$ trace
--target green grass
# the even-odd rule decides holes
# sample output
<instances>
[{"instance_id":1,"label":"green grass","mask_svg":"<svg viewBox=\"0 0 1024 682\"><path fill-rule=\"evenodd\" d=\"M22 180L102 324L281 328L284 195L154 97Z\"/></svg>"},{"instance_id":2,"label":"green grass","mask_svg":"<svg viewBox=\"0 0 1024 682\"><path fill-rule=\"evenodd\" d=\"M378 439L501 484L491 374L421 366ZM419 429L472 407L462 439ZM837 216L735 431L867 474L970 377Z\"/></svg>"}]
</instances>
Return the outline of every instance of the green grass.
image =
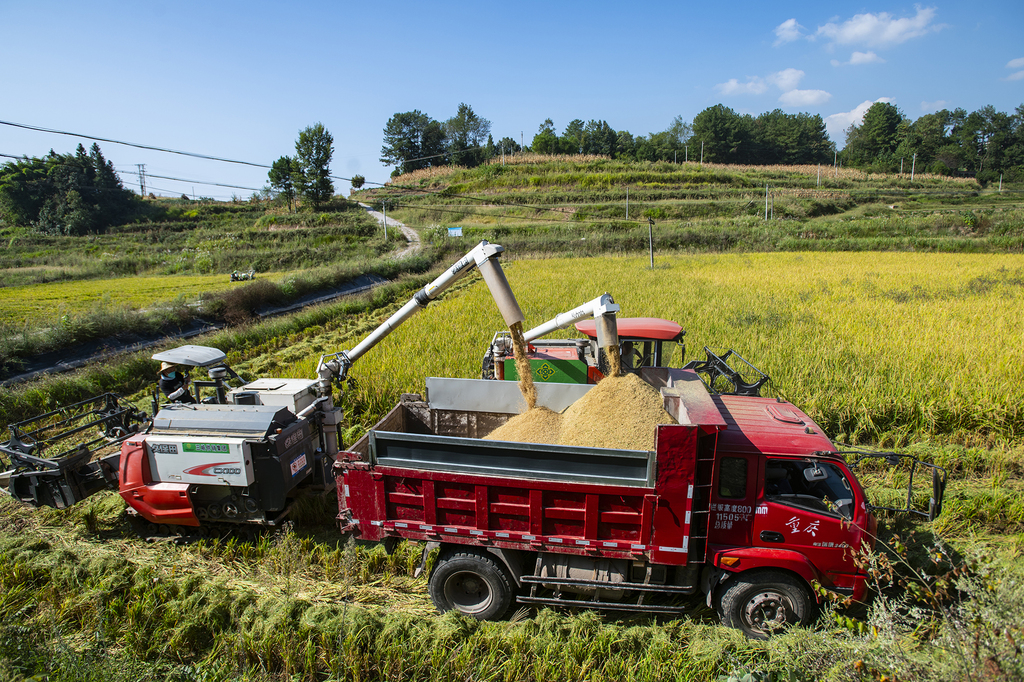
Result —
<instances>
[{"instance_id":1,"label":"green grass","mask_svg":"<svg viewBox=\"0 0 1024 682\"><path fill-rule=\"evenodd\" d=\"M891 677L920 680L1011 679L1022 670L1012 642L1024 615L1019 573L1002 564L970 558L974 570L956 576L957 598L935 606L902 604L896 596L882 596L869 611L828 608L813 630L798 630L767 642L754 642L716 624L700 600L695 600L688 616L678 620L522 611L506 622L482 623L453 614L438 616L429 604L423 580L410 577L419 559L419 548L404 543L389 557L380 546L350 543L333 533L303 526L250 543L214 541L182 546L165 543L149 544L130 538L118 496L109 493L68 511L34 511L0 499L0 680L44 675L49 680L251 679L410 680L488 679L505 680L717 680L721 675L754 673L758 679L827 680ZM927 553L931 542L924 538L910 547ZM890 559L909 576L895 552Z\"/></svg>"}]
</instances>

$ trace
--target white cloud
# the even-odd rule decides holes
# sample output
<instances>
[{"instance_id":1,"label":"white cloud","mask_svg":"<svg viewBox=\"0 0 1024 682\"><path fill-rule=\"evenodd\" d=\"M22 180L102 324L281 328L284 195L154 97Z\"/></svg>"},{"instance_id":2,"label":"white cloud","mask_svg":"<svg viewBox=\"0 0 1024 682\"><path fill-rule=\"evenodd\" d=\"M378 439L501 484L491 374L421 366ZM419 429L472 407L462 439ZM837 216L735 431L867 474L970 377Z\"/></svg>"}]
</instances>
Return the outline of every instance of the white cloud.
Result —
<instances>
[{"instance_id":1,"label":"white cloud","mask_svg":"<svg viewBox=\"0 0 1024 682\"><path fill-rule=\"evenodd\" d=\"M777 47L782 44L794 41L798 39L802 36L801 30L803 27L797 23L796 18L791 18L775 28L774 32L777 37L777 39L773 45Z\"/></svg>"},{"instance_id":2,"label":"white cloud","mask_svg":"<svg viewBox=\"0 0 1024 682\"><path fill-rule=\"evenodd\" d=\"M1012 81L1020 80L1024 79L1024 70L1023 70L1010 75L1005 80Z\"/></svg>"},{"instance_id":3,"label":"white cloud","mask_svg":"<svg viewBox=\"0 0 1024 682\"><path fill-rule=\"evenodd\" d=\"M794 90L805 74L804 71L792 68L788 68L772 74L767 77L767 81L784 91Z\"/></svg>"},{"instance_id":4,"label":"white cloud","mask_svg":"<svg viewBox=\"0 0 1024 682\"><path fill-rule=\"evenodd\" d=\"M1007 63L1006 68L1016 69L1024 67L1024 57L1013 59Z\"/></svg>"},{"instance_id":5,"label":"white cloud","mask_svg":"<svg viewBox=\"0 0 1024 682\"><path fill-rule=\"evenodd\" d=\"M934 112L948 107L949 102L945 100L938 100L933 102L921 101L921 110L925 112Z\"/></svg>"},{"instance_id":6,"label":"white cloud","mask_svg":"<svg viewBox=\"0 0 1024 682\"><path fill-rule=\"evenodd\" d=\"M888 47L943 29L945 25L932 23L937 9L916 6L916 16L897 19L887 12L858 14L840 24L832 22L819 26L815 35L827 38L834 43L842 45L866 45L872 47Z\"/></svg>"},{"instance_id":7,"label":"white cloud","mask_svg":"<svg viewBox=\"0 0 1024 682\"><path fill-rule=\"evenodd\" d=\"M893 101L892 98L883 97L873 101L869 100L862 103L850 111L838 113L828 116L824 119L830 138L838 144L839 138L845 130L854 124L860 125L867 110L876 102L884 102L889 103Z\"/></svg>"},{"instance_id":8,"label":"white cloud","mask_svg":"<svg viewBox=\"0 0 1024 682\"><path fill-rule=\"evenodd\" d=\"M821 105L825 103L831 98L831 94L822 90L802 90L794 89L783 93L779 98L779 101L786 105L791 107Z\"/></svg>"},{"instance_id":9,"label":"white cloud","mask_svg":"<svg viewBox=\"0 0 1024 682\"><path fill-rule=\"evenodd\" d=\"M854 65L877 63L884 63L885 60L881 58L873 51L863 52L853 51L849 64Z\"/></svg>"},{"instance_id":10,"label":"white cloud","mask_svg":"<svg viewBox=\"0 0 1024 682\"><path fill-rule=\"evenodd\" d=\"M752 94L762 94L768 89L762 78L750 77L746 83L741 83L735 78L731 79L727 82L715 85L713 88L723 95Z\"/></svg>"},{"instance_id":11,"label":"white cloud","mask_svg":"<svg viewBox=\"0 0 1024 682\"><path fill-rule=\"evenodd\" d=\"M873 51L864 52L854 51L851 56L851 59L847 62L841 62L835 59L831 60L831 65L835 67L847 65L858 65L874 63L882 63L886 62Z\"/></svg>"}]
</instances>

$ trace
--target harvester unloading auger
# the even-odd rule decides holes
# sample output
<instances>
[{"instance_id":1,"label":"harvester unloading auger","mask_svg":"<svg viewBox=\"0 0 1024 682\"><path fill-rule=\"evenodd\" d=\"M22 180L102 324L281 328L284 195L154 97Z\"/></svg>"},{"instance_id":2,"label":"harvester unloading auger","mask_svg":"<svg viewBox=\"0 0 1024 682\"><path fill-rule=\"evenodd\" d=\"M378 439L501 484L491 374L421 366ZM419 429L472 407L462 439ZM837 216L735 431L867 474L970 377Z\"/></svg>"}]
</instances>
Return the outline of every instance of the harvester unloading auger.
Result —
<instances>
[{"instance_id":1,"label":"harvester unloading auger","mask_svg":"<svg viewBox=\"0 0 1024 682\"><path fill-rule=\"evenodd\" d=\"M210 381L194 381L192 388L212 393L197 404L153 404L153 417L119 401L111 392L10 426L11 438L0 444L0 451L9 463L0 475L0 486L20 501L37 506L68 507L102 490L117 489L129 506L129 514L148 525L148 532L189 532L189 528L227 524L277 525L287 517L293 499L307 490L330 490L334 485L332 466L339 452L338 427L342 416L332 397L332 383L342 384L354 362L457 281L478 268L508 326L522 325L524 316L498 261L504 247L483 241L424 288L354 348L321 357L315 379L262 379L246 384L226 365L223 351L203 346L184 346L154 354L156 360L208 372ZM613 336L615 303L605 294L600 307L589 311ZM227 383L233 379L244 385L232 389Z\"/></svg>"}]
</instances>

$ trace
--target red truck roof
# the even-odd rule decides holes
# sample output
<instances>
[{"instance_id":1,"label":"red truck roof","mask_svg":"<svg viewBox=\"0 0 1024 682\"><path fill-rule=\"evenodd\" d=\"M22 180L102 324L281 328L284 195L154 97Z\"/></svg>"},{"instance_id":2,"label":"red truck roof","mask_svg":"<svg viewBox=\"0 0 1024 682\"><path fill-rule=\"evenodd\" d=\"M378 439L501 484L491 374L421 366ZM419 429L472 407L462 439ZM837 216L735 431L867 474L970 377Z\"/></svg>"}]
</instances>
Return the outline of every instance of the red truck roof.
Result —
<instances>
[{"instance_id":1,"label":"red truck roof","mask_svg":"<svg viewBox=\"0 0 1024 682\"><path fill-rule=\"evenodd\" d=\"M797 407L787 402L780 402L772 398L726 395L711 396L728 426L719 433L719 452L787 454L808 455L816 451L835 452L836 448L815 422Z\"/></svg>"},{"instance_id":2,"label":"red truck roof","mask_svg":"<svg viewBox=\"0 0 1024 682\"><path fill-rule=\"evenodd\" d=\"M638 338L671 341L677 341L683 332L682 327L675 322L659 318L640 317L636 318L618 318L617 323L618 335L623 338ZM576 322L575 328L581 333L592 339L596 339L596 322L592 319Z\"/></svg>"}]
</instances>

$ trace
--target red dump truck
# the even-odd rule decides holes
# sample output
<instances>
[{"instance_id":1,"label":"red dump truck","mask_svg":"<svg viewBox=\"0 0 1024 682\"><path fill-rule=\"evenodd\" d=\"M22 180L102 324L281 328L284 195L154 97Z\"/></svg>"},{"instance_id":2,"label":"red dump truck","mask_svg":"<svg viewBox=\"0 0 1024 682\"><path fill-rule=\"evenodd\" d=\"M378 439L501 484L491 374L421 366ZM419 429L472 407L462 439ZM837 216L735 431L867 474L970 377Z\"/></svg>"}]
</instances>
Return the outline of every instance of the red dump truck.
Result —
<instances>
[{"instance_id":1,"label":"red dump truck","mask_svg":"<svg viewBox=\"0 0 1024 682\"><path fill-rule=\"evenodd\" d=\"M639 375L663 396L664 406L679 424L657 426L655 450L649 452L479 440L519 411L520 399L512 382L460 379L427 379L427 396L409 395L335 464L341 525L366 541L416 540L441 549L429 579L430 594L441 611L455 609L482 619L501 618L514 603L670 613L688 608L682 597L702 592L724 622L756 638L792 623L809 623L816 612L815 584L859 600L866 594L866 576L853 561L856 550L873 547L876 521L864 492L843 456L806 413L786 401L750 395L712 393L695 369L642 368ZM537 383L538 403L559 412L593 386ZM937 514L944 480L937 471L930 515Z\"/></svg>"}]
</instances>

